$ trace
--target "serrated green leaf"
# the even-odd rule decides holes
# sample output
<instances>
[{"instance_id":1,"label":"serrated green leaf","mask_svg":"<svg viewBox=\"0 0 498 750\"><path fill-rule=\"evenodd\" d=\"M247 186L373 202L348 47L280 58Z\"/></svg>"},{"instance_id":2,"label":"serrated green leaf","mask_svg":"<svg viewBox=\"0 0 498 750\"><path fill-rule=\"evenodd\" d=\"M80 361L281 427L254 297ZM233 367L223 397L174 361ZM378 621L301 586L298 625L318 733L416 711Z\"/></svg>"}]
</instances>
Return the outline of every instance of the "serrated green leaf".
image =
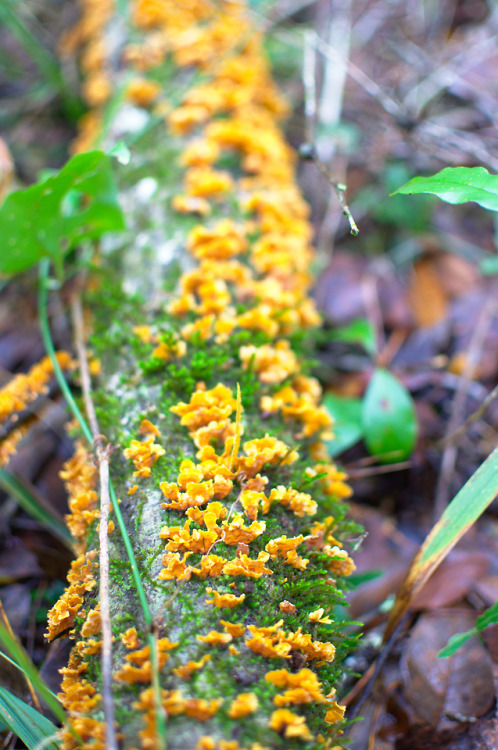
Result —
<instances>
[{"instance_id":1,"label":"serrated green leaf","mask_svg":"<svg viewBox=\"0 0 498 750\"><path fill-rule=\"evenodd\" d=\"M124 220L119 206L116 186L111 167L111 157L99 150L75 156L57 173L24 190L11 193L0 208L0 224L2 228L2 237L0 241L0 273L13 274L26 270L45 257L49 257L60 270L62 263L63 255L84 237L98 237L105 231L118 231L124 228ZM77 195L86 197L87 202L83 205L80 199L76 200Z\"/></svg>"},{"instance_id":2,"label":"serrated green leaf","mask_svg":"<svg viewBox=\"0 0 498 750\"><path fill-rule=\"evenodd\" d=\"M56 741L47 743L48 738L54 738L58 730L55 725L38 711L0 686L0 720L31 750L35 750L42 742L45 749L57 750Z\"/></svg>"},{"instance_id":3,"label":"serrated green leaf","mask_svg":"<svg viewBox=\"0 0 498 750\"><path fill-rule=\"evenodd\" d=\"M364 397L362 411L362 421L365 442L370 453L386 463L401 461L409 457L413 450L415 444L417 432L417 421L413 401L410 394L404 386L395 376L385 369L379 368L373 374Z\"/></svg>"},{"instance_id":4,"label":"serrated green leaf","mask_svg":"<svg viewBox=\"0 0 498 750\"><path fill-rule=\"evenodd\" d=\"M438 653L438 658L446 658L450 657L467 641L476 634L475 629L471 629L463 633L456 634L452 636L449 640L447 645Z\"/></svg>"},{"instance_id":5,"label":"serrated green leaf","mask_svg":"<svg viewBox=\"0 0 498 750\"><path fill-rule=\"evenodd\" d=\"M377 348L377 344L375 330L370 321L364 318L358 318L345 326L337 328L330 332L330 338L333 340L338 340L358 344L362 346L368 354L373 356L376 352Z\"/></svg>"},{"instance_id":6,"label":"serrated green leaf","mask_svg":"<svg viewBox=\"0 0 498 750\"><path fill-rule=\"evenodd\" d=\"M435 175L427 177L415 177L390 195L403 194L414 194L427 193L436 195L443 200L451 204L458 204L468 202L475 202L484 207L494 211L498 211L498 175L491 174L483 167L468 168L464 167L448 168L444 169Z\"/></svg>"},{"instance_id":7,"label":"serrated green leaf","mask_svg":"<svg viewBox=\"0 0 498 750\"><path fill-rule=\"evenodd\" d=\"M332 393L327 393L324 398L323 402L334 421L332 430L334 435L333 439L327 442L329 452L332 457L339 455L360 440L363 436L362 413L362 402L360 399L338 396Z\"/></svg>"}]
</instances>

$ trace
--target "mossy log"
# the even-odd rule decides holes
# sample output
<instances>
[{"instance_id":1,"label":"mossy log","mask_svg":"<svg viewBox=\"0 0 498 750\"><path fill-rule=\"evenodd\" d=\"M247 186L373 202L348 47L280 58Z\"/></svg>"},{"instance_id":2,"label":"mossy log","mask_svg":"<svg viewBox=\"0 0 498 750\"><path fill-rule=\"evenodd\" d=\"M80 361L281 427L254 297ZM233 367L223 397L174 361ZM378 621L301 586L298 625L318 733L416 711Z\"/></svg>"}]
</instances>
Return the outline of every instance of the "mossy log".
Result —
<instances>
[{"instance_id":1,"label":"mossy log","mask_svg":"<svg viewBox=\"0 0 498 750\"><path fill-rule=\"evenodd\" d=\"M117 180L128 231L105 238L96 249L84 296L95 375L91 389L101 432L112 447L111 479L133 550L149 612L144 611L120 529L109 526L109 597L112 632L112 693L117 744L124 748L206 750L332 748L343 725L343 708L335 700L345 655L352 644L334 613L354 565L343 545L350 530L342 500L350 494L343 475L328 461L323 442L332 425L320 401L320 385L310 374L313 338L319 319L309 295L311 254L308 210L295 183L295 156L282 137L279 122L287 110L270 77L262 49L262 36L249 10L236 2L149 0L126 3L84 0L81 21L63 40L63 53L79 56L90 112L84 119L74 148L111 147L121 138L129 143L131 161L118 167ZM69 587L49 615L49 638L70 632L75 643L60 695L71 719L63 733L63 748L112 746L102 702L101 622L98 600L99 569L97 472L90 449L81 444L63 472L70 496L69 525L80 552L68 577Z\"/></svg>"}]
</instances>

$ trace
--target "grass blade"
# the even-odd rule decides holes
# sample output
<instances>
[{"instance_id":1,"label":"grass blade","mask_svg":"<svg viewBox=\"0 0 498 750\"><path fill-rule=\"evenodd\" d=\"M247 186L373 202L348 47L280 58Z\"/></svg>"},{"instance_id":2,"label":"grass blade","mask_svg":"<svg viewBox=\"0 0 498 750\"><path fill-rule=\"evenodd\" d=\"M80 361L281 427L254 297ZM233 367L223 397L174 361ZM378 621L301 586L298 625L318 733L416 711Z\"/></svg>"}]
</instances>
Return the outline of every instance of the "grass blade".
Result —
<instances>
[{"instance_id":1,"label":"grass blade","mask_svg":"<svg viewBox=\"0 0 498 750\"><path fill-rule=\"evenodd\" d=\"M0 23L5 26L16 39L35 64L47 82L61 97L68 110L69 114L76 119L82 114L82 106L78 99L72 93L63 76L58 61L41 43L37 37L21 19L18 8L12 0L1 0L0 5Z\"/></svg>"},{"instance_id":2,"label":"grass blade","mask_svg":"<svg viewBox=\"0 0 498 750\"><path fill-rule=\"evenodd\" d=\"M65 712L58 700L42 679L39 674L37 669L24 649L21 645L9 632L8 628L2 623L0 623L0 643L19 668L31 682L34 688L56 717L64 724L66 717Z\"/></svg>"},{"instance_id":3,"label":"grass blade","mask_svg":"<svg viewBox=\"0 0 498 750\"><path fill-rule=\"evenodd\" d=\"M26 745L29 750L36 750L43 742L43 747L52 750L57 750L57 742L48 742L49 739L54 737L59 729L48 719L35 709L0 686L0 720Z\"/></svg>"},{"instance_id":4,"label":"grass blade","mask_svg":"<svg viewBox=\"0 0 498 750\"><path fill-rule=\"evenodd\" d=\"M10 494L27 513L45 527L57 538L72 552L74 552L72 538L67 528L54 510L36 493L29 486L23 479L3 469L0 469L0 487L5 491Z\"/></svg>"},{"instance_id":5,"label":"grass blade","mask_svg":"<svg viewBox=\"0 0 498 750\"><path fill-rule=\"evenodd\" d=\"M454 546L491 503L498 494L498 448L488 457L453 499L427 537L412 563L398 592L386 629L384 640L388 639L408 609L413 599Z\"/></svg>"}]
</instances>

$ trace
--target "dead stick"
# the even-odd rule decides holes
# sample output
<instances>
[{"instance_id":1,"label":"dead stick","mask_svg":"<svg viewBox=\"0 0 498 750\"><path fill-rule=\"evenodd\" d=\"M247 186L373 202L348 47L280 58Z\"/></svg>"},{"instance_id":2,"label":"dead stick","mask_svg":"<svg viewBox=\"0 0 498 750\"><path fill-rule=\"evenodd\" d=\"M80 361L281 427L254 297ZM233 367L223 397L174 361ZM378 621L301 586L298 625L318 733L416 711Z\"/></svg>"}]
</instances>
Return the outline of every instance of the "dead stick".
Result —
<instances>
[{"instance_id":1,"label":"dead stick","mask_svg":"<svg viewBox=\"0 0 498 750\"><path fill-rule=\"evenodd\" d=\"M469 386L472 379L491 319L494 313L494 302L484 308L477 323L469 345L467 360L453 403L453 410L448 424L447 435L454 433L461 420ZM442 456L441 467L435 494L434 513L435 520L439 519L446 507L448 500L451 479L454 471L458 449L454 442L450 442L445 445Z\"/></svg>"},{"instance_id":2,"label":"dead stick","mask_svg":"<svg viewBox=\"0 0 498 750\"><path fill-rule=\"evenodd\" d=\"M411 461L404 461L404 462L368 468L348 470L348 478L351 480L377 475L405 470L410 468L412 464Z\"/></svg>"},{"instance_id":3,"label":"dead stick","mask_svg":"<svg viewBox=\"0 0 498 750\"><path fill-rule=\"evenodd\" d=\"M480 419L493 401L498 395L498 385L496 385L490 393L486 397L477 410L473 412L463 424L454 432L448 435L441 440L439 444L443 446L450 443L456 443L466 433L470 426Z\"/></svg>"},{"instance_id":4,"label":"dead stick","mask_svg":"<svg viewBox=\"0 0 498 750\"><path fill-rule=\"evenodd\" d=\"M345 198L347 187L345 184L334 179L330 174L327 168L319 158L313 145L309 143L301 144L299 151L299 156L305 160L313 161L321 173L325 176L329 183L334 189L343 214L348 220L350 227L350 233L354 236L359 235L359 230L353 217Z\"/></svg>"},{"instance_id":5,"label":"dead stick","mask_svg":"<svg viewBox=\"0 0 498 750\"><path fill-rule=\"evenodd\" d=\"M84 340L83 312L79 295L77 293L72 296L71 305L72 320L75 333L75 342L79 361L82 389L86 411L94 441L96 455L99 469L100 491L99 560L99 594L102 631L102 694L106 731L106 750L118 750L114 717L114 704L112 692L112 634L109 599L109 555L108 532L110 501L109 478L109 455L99 430L95 408L91 395L91 382Z\"/></svg>"}]
</instances>

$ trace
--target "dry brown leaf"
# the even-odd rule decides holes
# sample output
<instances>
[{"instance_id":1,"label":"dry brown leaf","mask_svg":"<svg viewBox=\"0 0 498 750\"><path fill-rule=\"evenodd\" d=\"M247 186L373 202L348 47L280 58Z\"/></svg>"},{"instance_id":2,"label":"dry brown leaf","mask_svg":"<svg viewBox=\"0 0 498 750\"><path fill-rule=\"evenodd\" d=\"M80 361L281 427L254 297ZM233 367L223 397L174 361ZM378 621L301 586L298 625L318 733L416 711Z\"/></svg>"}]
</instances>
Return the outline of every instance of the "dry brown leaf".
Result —
<instances>
[{"instance_id":1,"label":"dry brown leaf","mask_svg":"<svg viewBox=\"0 0 498 750\"><path fill-rule=\"evenodd\" d=\"M492 663L486 648L477 637L470 638L451 658L438 658L437 654L447 643L451 636L469 629L475 625L475 613L465 610L453 609L423 615L412 630L406 644L402 658L401 666L405 695L421 720L435 728L441 729L452 725L456 722L469 721L486 713L494 703L495 697Z\"/></svg>"},{"instance_id":2,"label":"dry brown leaf","mask_svg":"<svg viewBox=\"0 0 498 750\"><path fill-rule=\"evenodd\" d=\"M455 550L449 556L434 573L422 590L415 598L410 607L414 610L432 610L456 604L464 598L474 583L485 576L488 570L490 563L489 557L485 553Z\"/></svg>"},{"instance_id":3,"label":"dry brown leaf","mask_svg":"<svg viewBox=\"0 0 498 750\"><path fill-rule=\"evenodd\" d=\"M434 258L425 256L414 265L408 293L411 308L418 326L422 328L434 325L446 317L448 308L448 299L437 273Z\"/></svg>"},{"instance_id":4,"label":"dry brown leaf","mask_svg":"<svg viewBox=\"0 0 498 750\"><path fill-rule=\"evenodd\" d=\"M43 573L38 564L37 558L18 538L14 547L8 549L4 549L0 554L0 584L3 585L33 577L40 577Z\"/></svg>"}]
</instances>

